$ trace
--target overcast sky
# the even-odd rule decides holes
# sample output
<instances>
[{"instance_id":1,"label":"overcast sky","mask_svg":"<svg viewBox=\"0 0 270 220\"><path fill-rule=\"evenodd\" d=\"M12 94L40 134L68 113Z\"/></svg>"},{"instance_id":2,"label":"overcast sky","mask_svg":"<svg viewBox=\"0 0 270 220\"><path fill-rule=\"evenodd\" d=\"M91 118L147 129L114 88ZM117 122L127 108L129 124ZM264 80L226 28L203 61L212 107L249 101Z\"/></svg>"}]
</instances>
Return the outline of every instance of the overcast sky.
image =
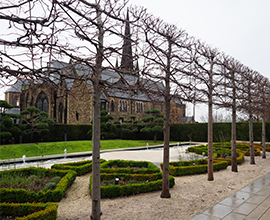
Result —
<instances>
[{"instance_id":1,"label":"overcast sky","mask_svg":"<svg viewBox=\"0 0 270 220\"><path fill-rule=\"evenodd\" d=\"M158 17L162 18L167 23L175 24L179 29L183 29L189 34L213 47L217 48L224 53L233 57L245 65L265 76L270 79L270 0L180 0L168 0L164 1L150 0L130 0L130 3L143 6L151 13ZM207 110L205 106L200 105L196 107L195 117L197 121L202 121L202 117L206 118ZM187 108L187 115L192 115L192 107ZM225 116L231 113L228 111L222 111Z\"/></svg>"},{"instance_id":2,"label":"overcast sky","mask_svg":"<svg viewBox=\"0 0 270 220\"><path fill-rule=\"evenodd\" d=\"M205 42L210 46L215 47L238 60L245 65L265 76L270 78L270 62L269 58L270 48L270 0L181 0L130 0L131 4L143 6L151 13L169 23L177 25L180 29L184 29L190 35ZM3 92L0 88L0 98L3 98ZM191 110L188 110L188 115L192 114ZM198 113L196 119L199 120Z\"/></svg>"},{"instance_id":3,"label":"overcast sky","mask_svg":"<svg viewBox=\"0 0 270 220\"><path fill-rule=\"evenodd\" d=\"M169 23L175 24L180 29L184 29L190 35L200 40L205 42L209 45L215 47L238 60L245 65L265 76L270 78L270 29L270 0L181 0L168 0L164 1L150 0L130 0L130 3L142 6L148 9L151 13Z\"/></svg>"}]
</instances>

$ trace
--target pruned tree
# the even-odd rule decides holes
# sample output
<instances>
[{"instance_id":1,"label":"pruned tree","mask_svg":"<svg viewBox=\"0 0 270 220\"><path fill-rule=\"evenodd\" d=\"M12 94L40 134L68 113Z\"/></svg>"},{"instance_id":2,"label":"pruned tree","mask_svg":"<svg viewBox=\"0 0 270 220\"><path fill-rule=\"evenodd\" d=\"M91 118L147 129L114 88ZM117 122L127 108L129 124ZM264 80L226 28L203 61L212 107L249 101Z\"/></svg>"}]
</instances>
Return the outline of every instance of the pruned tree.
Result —
<instances>
[{"instance_id":1,"label":"pruned tree","mask_svg":"<svg viewBox=\"0 0 270 220\"><path fill-rule=\"evenodd\" d=\"M60 87L57 83L61 77L76 80L77 85L85 83L91 84L90 91L83 91L84 93L89 92L93 93L93 178L92 203L92 219L100 219L100 174L99 170L100 162L100 95L102 91L109 87L119 87L119 85L113 85L108 81L101 80L101 72L109 68L116 70L113 64L116 57L120 55L123 49L124 34L121 32L126 22L126 6L129 1L121 0L98 0L91 2L83 0L73 1L58 1L52 0L38 1L26 0L19 3L6 0L0 7L1 19L7 22L2 27L7 27L5 33L1 34L0 43L2 46L0 53L3 59L0 68L0 75L6 77L14 77L18 79L30 80L33 83L40 81L46 82L54 88ZM131 11L139 17L144 11L137 8ZM68 63L55 62L55 60L59 61L68 60L72 61ZM116 69L120 76L124 73L122 69ZM73 74L78 71L81 74ZM68 71L71 69L76 71Z\"/></svg>"},{"instance_id":2,"label":"pruned tree","mask_svg":"<svg viewBox=\"0 0 270 220\"><path fill-rule=\"evenodd\" d=\"M164 121L164 115L159 113L161 112L157 109L154 109L150 110L146 110L145 113L149 114L153 114L142 119L143 122L146 123L144 127L141 129L139 130L142 132L150 132L154 133L154 142L156 142L157 136L158 133L162 133L163 130L162 129Z\"/></svg>"},{"instance_id":3,"label":"pruned tree","mask_svg":"<svg viewBox=\"0 0 270 220\"><path fill-rule=\"evenodd\" d=\"M35 133L48 132L49 132L49 126L55 124L54 120L48 117L48 114L45 112L41 111L37 108L33 106L30 106L25 110L21 112L21 123L20 127L22 131L27 133L30 134L30 138L31 142L33 142L34 136Z\"/></svg>"},{"instance_id":4,"label":"pruned tree","mask_svg":"<svg viewBox=\"0 0 270 220\"><path fill-rule=\"evenodd\" d=\"M218 96L218 87L220 82L222 78L221 71L221 67L219 64L220 56L220 52L216 49L211 48L208 46L203 44L198 41L194 48L194 55L193 59L194 65L194 70L192 73L194 78L196 78L198 85L195 89L201 94L203 95L199 101L202 102L207 103L208 107L208 181L214 181L213 170L213 110L214 98Z\"/></svg>"},{"instance_id":5,"label":"pruned tree","mask_svg":"<svg viewBox=\"0 0 270 220\"><path fill-rule=\"evenodd\" d=\"M223 72L222 70L223 78L223 82L221 83L220 92L220 102L219 106L229 108L233 109L232 110L232 116L231 139L231 159L232 161L231 166L231 170L234 172L238 172L237 166L237 162L236 139L236 118L237 114L236 112L239 107L240 107L238 103L239 103L240 95L239 91L241 90L241 80L241 75L244 70L245 67L240 63L236 60L223 54L223 58L221 63L224 67Z\"/></svg>"},{"instance_id":6,"label":"pruned tree","mask_svg":"<svg viewBox=\"0 0 270 220\"><path fill-rule=\"evenodd\" d=\"M165 104L164 113L164 124L163 128L164 136L163 165L163 177L161 198L170 198L169 187L169 152L170 130L170 123L171 101L175 98L182 98L178 91L176 82L181 83L180 79L181 75L179 71L185 65L184 60L188 58L185 54L190 42L187 34L182 30L178 30L176 26L168 24L153 16L150 15L145 17L139 25L142 33L141 39L146 39L142 47L141 54L144 64L142 68L142 73L144 77L149 78L157 82L155 88L148 88L146 84L144 88L153 99L163 99Z\"/></svg>"}]
</instances>

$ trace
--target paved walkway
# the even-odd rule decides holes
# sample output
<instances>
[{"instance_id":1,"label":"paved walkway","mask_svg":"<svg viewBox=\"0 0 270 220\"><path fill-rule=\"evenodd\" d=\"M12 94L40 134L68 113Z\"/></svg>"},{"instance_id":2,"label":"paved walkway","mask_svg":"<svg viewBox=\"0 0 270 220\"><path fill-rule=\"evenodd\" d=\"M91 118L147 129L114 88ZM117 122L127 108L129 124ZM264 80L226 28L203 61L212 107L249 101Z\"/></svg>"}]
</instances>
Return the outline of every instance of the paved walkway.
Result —
<instances>
[{"instance_id":1,"label":"paved walkway","mask_svg":"<svg viewBox=\"0 0 270 220\"><path fill-rule=\"evenodd\" d=\"M189 220L241 220L243 219L254 220L260 219L261 220L270 220L270 172L269 172L241 189L207 209L198 215L197 215Z\"/></svg>"}]
</instances>

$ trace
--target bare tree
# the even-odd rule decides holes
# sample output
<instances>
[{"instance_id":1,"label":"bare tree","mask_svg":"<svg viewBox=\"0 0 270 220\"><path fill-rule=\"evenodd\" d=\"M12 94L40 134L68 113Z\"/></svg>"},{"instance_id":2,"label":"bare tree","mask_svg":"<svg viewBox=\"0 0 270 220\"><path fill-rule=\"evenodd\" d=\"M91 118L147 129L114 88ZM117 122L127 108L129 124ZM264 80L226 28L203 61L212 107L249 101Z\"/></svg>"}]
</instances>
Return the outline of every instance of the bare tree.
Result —
<instances>
[{"instance_id":1,"label":"bare tree","mask_svg":"<svg viewBox=\"0 0 270 220\"><path fill-rule=\"evenodd\" d=\"M171 101L175 98L182 98L177 89L176 79L179 72L180 66L183 66L183 60L186 56L184 54L188 45L188 37L186 33L173 25L168 24L159 19L158 19L153 16L147 16L143 21L141 27L145 37L145 42L143 45L141 54L144 59L144 64L142 71L144 77L148 77L157 82L158 85L164 81L165 87L161 86L158 86L153 90L147 92L152 96L160 99L160 97L164 98L165 105L164 124L163 130L164 134L163 173L163 177L161 198L170 198L169 187L169 152L170 130L170 117ZM176 86L172 86L173 83Z\"/></svg>"},{"instance_id":2,"label":"bare tree","mask_svg":"<svg viewBox=\"0 0 270 220\"><path fill-rule=\"evenodd\" d=\"M193 57L194 65L195 70L193 74L199 84L196 89L199 93L204 95L204 97L198 101L208 103L208 181L214 181L213 170L213 109L214 99L218 94L217 88L221 79L220 66L219 64L220 54L217 49L213 49L208 46L203 44L198 41L194 49L194 59Z\"/></svg>"},{"instance_id":3,"label":"bare tree","mask_svg":"<svg viewBox=\"0 0 270 220\"><path fill-rule=\"evenodd\" d=\"M220 96L221 100L220 106L228 108L228 107L232 109L232 116L231 139L231 149L232 161L231 170L234 172L238 172L237 165L236 139L236 115L237 108L239 108L238 102L239 96L239 89L240 91L239 85L241 85L240 76L244 68L242 64L241 64L236 60L232 58L225 55L223 55L224 60L222 61L221 65L224 65L224 73L223 71L224 76L223 80L224 82L220 85L224 88L221 88Z\"/></svg>"},{"instance_id":4,"label":"bare tree","mask_svg":"<svg viewBox=\"0 0 270 220\"><path fill-rule=\"evenodd\" d=\"M0 7L0 18L6 22L6 27L11 26L5 33L1 34L0 43L4 49L0 52L3 58L0 70L0 75L6 77L13 77L35 81L41 80L49 82L55 87L60 86L53 82L58 80L61 76L75 80L79 83L85 83L92 82L93 100L93 178L92 203L92 219L100 219L100 120L100 97L101 91L113 85L108 82L101 79L101 72L109 68L114 69L113 60L122 53L123 37L122 30L126 20L124 11L128 1L122 0L98 0L93 3L84 0L72 1L58 1L53 0L37 1L27 0L16 3L6 0ZM53 66L53 60L61 61L71 59L73 62L62 64L60 61L58 66ZM74 69L81 74L76 74L70 73L69 69ZM134 9L133 13L137 13L139 18L142 11ZM104 61L108 67L105 68ZM123 73L118 71L120 76ZM104 41L105 36L108 40ZM29 58L27 61L25 57Z\"/></svg>"}]
</instances>

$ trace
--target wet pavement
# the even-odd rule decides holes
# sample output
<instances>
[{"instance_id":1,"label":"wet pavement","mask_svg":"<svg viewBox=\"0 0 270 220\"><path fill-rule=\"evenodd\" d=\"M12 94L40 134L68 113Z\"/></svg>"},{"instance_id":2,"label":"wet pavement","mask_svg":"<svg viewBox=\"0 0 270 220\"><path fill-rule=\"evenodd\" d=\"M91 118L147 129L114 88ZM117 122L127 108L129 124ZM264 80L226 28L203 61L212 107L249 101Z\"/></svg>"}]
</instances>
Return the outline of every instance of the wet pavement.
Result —
<instances>
[{"instance_id":1,"label":"wet pavement","mask_svg":"<svg viewBox=\"0 0 270 220\"><path fill-rule=\"evenodd\" d=\"M197 215L189 220L240 220L244 219L251 220L270 220L270 172L252 182L214 205Z\"/></svg>"}]
</instances>

